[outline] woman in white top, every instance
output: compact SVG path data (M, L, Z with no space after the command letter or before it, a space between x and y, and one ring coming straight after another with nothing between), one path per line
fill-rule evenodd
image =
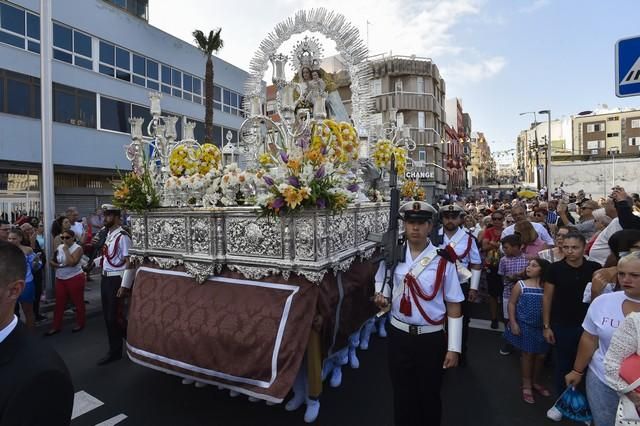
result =
M640 313L630 313L625 319L622 324L612 337L610 345L605 357L604 369L606 378L608 383L616 392L621 393L629 384L620 377L620 369L623 361L630 356L636 354L640 355ZM640 411L640 393L633 391L626 394Z
M617 405L619 397L616 391L609 385L605 375L604 359L614 333L624 320L626 316L633 312L640 312L640 252L635 252L621 258L618 263L618 281L623 291L619 291L600 295L591 303L582 325L584 330L579 345L578 351L572 371L565 378L567 386L575 386L580 383L588 365L589 370L586 380L587 397L594 419L595 426L614 426Z
M72 333L80 331L84 328L86 320L84 299L85 275L80 265L80 261L83 254L83 250L81 246L75 242L75 236L73 231L69 229L62 231L60 238L62 242L57 248L55 258L50 261L50 265L56 270L55 293L55 304L54 317L52 327L45 335L50 336L61 331L63 315L68 298L72 298L71 299L76 308L76 318L77 326L72 329Z

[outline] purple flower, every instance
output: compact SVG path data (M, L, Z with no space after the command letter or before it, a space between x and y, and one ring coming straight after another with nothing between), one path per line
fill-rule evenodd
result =
M271 207L274 209L279 209L283 207L285 203L284 204L284 199L281 197L276 197L271 204Z
M358 192L359 188L360 189L358 184L354 183L351 184L347 186L347 190L351 192Z
M289 176L288 179L287 178L289 184L297 188L299 188L300 187L300 183L297 177L295 176Z
M297 145L303 149L305 149L309 146L310 140L309 136L303 136L297 139Z
M270 177L268 175L264 175L263 178L264 182L269 186L273 186L274 184L274 180Z
M327 146L323 146L321 150L321 154L324 155L326 155L327 151Z
M322 179L325 175L325 169L324 165L321 165L315 173L315 176L313 176L317 179Z
M326 200L323 198L319 198L318 200L317 198L316 205L317 207L322 209L326 208Z
M289 158L288 157L287 153L283 152L285 151L280 151L280 156L283 162L286 163L287 163Z

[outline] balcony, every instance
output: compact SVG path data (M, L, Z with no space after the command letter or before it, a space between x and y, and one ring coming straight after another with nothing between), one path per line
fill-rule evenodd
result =
M437 102L432 94L424 93L400 92L391 92L375 96L374 103L376 112L381 112L393 109L400 111L406 110L431 112L440 117L443 116L443 107Z

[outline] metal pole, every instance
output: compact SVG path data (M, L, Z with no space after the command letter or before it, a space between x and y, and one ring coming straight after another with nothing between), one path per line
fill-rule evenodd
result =
M539 162L539 143L537 131L538 122L537 121L537 116L534 110L533 114L534 116L534 130L535 144L536 166L536 179L537 189L539 192L541 188Z
M616 186L615 183L615 150L612 149L611 151L612 159L612 188Z
M548 136L546 158L546 171L547 201L551 200L550 199L551 189L551 172L552 150L551 125L551 112L552 111L548 110Z
M40 0L40 25L41 43L40 66L41 108L41 136L42 158L42 184L41 189L43 218L47 243L44 248L47 261L53 258L53 250L50 230L55 217L54 173L52 155L53 148L52 143L52 76L51 69L52 41L51 0ZM48 298L53 298L53 276L51 268L47 266L45 270L45 290Z

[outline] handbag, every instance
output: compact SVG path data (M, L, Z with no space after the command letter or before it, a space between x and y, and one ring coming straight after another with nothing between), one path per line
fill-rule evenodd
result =
M639 415L635 405L626 395L626 394L635 390L640 384L640 378L638 378L621 391L623 394L621 395L616 413L616 419L615 426L640 426L640 415Z

